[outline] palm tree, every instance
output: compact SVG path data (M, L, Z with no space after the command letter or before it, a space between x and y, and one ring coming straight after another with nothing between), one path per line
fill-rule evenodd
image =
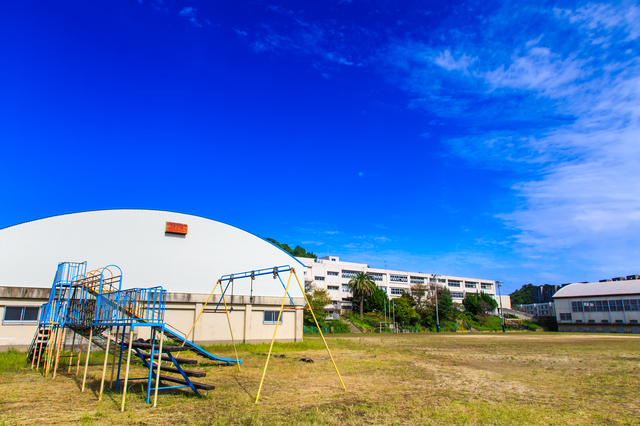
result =
M350 291L353 293L354 298L360 297L360 319L363 320L363 312L364 298L373 294L377 287L373 280L369 274L364 272L357 272L355 276L348 283Z

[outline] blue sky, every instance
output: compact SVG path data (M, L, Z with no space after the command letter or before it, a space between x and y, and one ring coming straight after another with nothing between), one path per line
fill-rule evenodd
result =
M102 208L141 208L164 209L205 216L324 255L332 254L373 266L504 280L507 293L526 283L564 283L640 273L640 60L640 8L637 2L578 3L570 2L402 2L332 1L315 2L95 1L42 2L25 0L0 4L0 79L1 200L0 227L51 215Z

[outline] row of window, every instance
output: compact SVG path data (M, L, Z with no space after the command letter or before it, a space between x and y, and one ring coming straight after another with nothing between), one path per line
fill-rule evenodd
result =
M10 323L34 323L38 321L39 307L6 306L5 309L3 322ZM265 324L275 324L278 319L279 311L264 311L263 320ZM281 316L279 324L282 324L282 318Z
M598 312L621 311L639 311L640 300L636 299L623 299L619 300L608 300L582 301L572 301L572 312Z
M460 292L451 292L451 297L454 298L464 298L464 293Z
M39 307L28 307L10 306L6 306L5 309L3 322L14 323L33 323L38 321Z
M572 314L570 313L560 313L560 320L563 321L572 321ZM608 319L603 319L599 322L602 324L608 324L610 323ZM620 319L616 319L614 323L617 324L622 324L625 322L624 321ZM590 324L595 324L596 322L594 319L590 319L586 322ZM638 323L638 319L632 319L628 322L634 324ZM581 323L584 321L581 319L576 319L575 323Z
M409 277L401 275L390 275L389 278L391 282L409 283ZM350 279L356 276L359 271L342 270L342 279ZM368 274L374 281L378 281L380 282L384 280L384 274L369 272ZM410 284L424 284L426 278L422 277L418 277L410 276ZM463 281L449 280L448 285L452 287L460 288ZM477 282L465 282L465 288L473 289L477 288ZM492 284L485 283L481 283L481 289L486 290L492 290ZM338 276L340 273L333 271L327 271L327 276ZM315 281L324 281L326 277L316 276ZM438 283L446 284L447 280L442 278L438 278Z
M327 286L327 289L330 290L335 290L335 291L339 290L339 286Z
M345 279L350 279L354 277L355 277L358 272L359 271L355 271L343 270L342 273L342 278Z
M406 289L398 288L391 288L391 294L394 295L401 295L405 290Z

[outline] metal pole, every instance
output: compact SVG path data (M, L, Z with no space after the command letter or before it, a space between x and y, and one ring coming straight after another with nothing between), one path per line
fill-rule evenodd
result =
M435 297L436 318L437 326L437 330L438 334L440 332L439 315L438 309L437 290L437 278L441 275L433 274L432 275L434 281Z
M105 355L102 374L101 381L100 390L99 394L98 401L100 401L102 397L104 386L105 377L108 364L109 349L111 337L111 327L109 327L108 332L108 337L106 343Z
M84 372L82 386L81 392L84 392L87 374L87 372L89 361L91 348L92 340L92 334L93 330L91 327L90 331L90 335L88 341L88 345L85 363L85 367Z
M73 334L73 338L71 351L68 366L68 370L67 374L69 374L70 375L72 363L73 361L74 352L75 348L76 332L74 330Z
M502 325L503 333L506 332L505 321L504 313L503 311L502 304L501 293L500 289L503 282L501 281L495 281L496 285L498 286L500 303L500 312L502 319Z
M393 303L393 319L395 332L397 333L397 328L395 320L395 303Z
M124 379L123 392L121 406L121 412L124 412L126 399L129 371L131 355L131 350L133 338L133 329L135 328L131 324L129 334L129 338L127 356L126 370ZM150 358L150 362L153 362L152 358Z
M153 407L156 407L157 403L157 399L160 380L160 376L162 359L162 349L164 337L164 325L161 329L160 341L160 345L158 353L158 357L157 366L154 395ZM153 364L153 360L151 356L151 364Z

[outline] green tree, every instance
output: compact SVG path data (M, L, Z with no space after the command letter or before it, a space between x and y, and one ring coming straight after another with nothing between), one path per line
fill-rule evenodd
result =
M520 289L513 292L510 296L511 305L515 307L516 305L529 304L533 303L533 298L532 293L535 287L537 287L532 284L525 284Z
M357 272L355 276L350 280L348 284L349 288L353 295L354 299L360 298L360 318L362 321L363 317L364 302L365 298L373 294L377 287L370 275L364 272Z
M410 295L406 297L401 297L393 300L393 309L395 309L395 317L397 322L404 326L412 325L416 325L420 320L420 316L413 308L411 304L412 299Z
M369 296L365 298L364 305L364 312L370 312L385 313L385 306L387 306L389 298L386 292L377 287L376 287L375 291Z
M426 307L428 300L428 289L426 285L422 284L415 284L411 286L411 295L414 301L414 305L417 307L422 308Z
M495 300L489 295L483 292L479 293L467 293L463 301L463 305L466 311L474 315L483 315L490 311L492 311L496 309L498 305L497 301Z
M440 319L453 320L456 318L456 310L454 309L453 302L449 289L442 287L438 286L437 292L438 306L438 314Z
M305 287L305 293L310 304L309 308L312 309L320 327L325 327L325 319L324 321L325 314L323 310L326 306L331 304L332 302L326 289L316 287L312 284L307 284ZM310 326L315 326L311 312L308 310L304 310L304 324Z
M290 254L297 257L314 258L314 259L318 257L312 252L307 252L304 248L298 245L293 249L287 244L282 244L275 240L271 238L266 238L266 240L270 242L284 250Z

